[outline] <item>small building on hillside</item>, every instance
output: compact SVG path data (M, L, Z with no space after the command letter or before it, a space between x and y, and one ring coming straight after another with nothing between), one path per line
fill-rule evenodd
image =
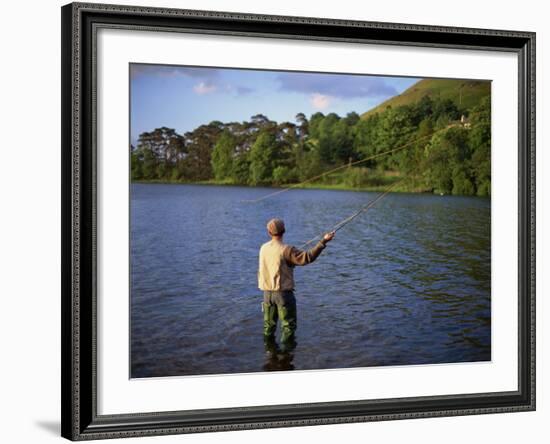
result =
M461 124L464 128L469 129L471 128L471 123L469 119L464 115L462 115L460 121Z

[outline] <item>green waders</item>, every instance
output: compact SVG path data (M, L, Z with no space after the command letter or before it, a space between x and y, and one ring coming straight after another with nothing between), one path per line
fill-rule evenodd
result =
M281 330L281 345L289 347L295 342L295 333L297 325L296 306L296 302L293 290L287 290L283 291L264 291L263 309L264 325L263 331L264 333L264 338L273 338L274 336L278 320L280 320Z

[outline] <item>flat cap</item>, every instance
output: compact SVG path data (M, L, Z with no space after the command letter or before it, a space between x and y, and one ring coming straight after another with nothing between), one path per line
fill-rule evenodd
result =
M270 220L267 224L267 229L270 235L281 235L285 232L285 228L284 221L281 219L275 218Z

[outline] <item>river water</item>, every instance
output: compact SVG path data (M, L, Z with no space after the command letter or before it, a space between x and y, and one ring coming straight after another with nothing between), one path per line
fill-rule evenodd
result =
M145 184L132 184L131 191L130 279L131 283L131 378L256 372L269 370L316 369L487 361L491 360L490 249L490 199L483 198L400 193L390 193L374 207L343 228L313 264L295 269L298 315L297 346L291 354L264 347L262 335L261 293L257 286L258 249L268 239L264 225L272 217L284 218L286 225L285 242L297 246L334 225L374 198L379 193L323 190L293 190L254 204L241 201L260 197L274 190L262 188Z

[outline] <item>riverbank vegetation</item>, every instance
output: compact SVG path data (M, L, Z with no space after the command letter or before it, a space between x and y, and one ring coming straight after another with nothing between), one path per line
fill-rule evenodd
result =
M245 185L289 186L312 178L340 166L344 167L329 175L303 185L309 187L352 189L381 189L401 178L407 178L397 189L406 191L488 196L491 190L490 159L490 93L467 101L467 106L446 96L425 94L413 100L390 104L362 117L353 111L344 116L317 112L308 118L302 113L297 114L294 122L275 122L260 113L243 122L210 122L182 135L170 128L162 127L140 135L137 145L131 147L131 175L133 181L191 183L211 183Z

